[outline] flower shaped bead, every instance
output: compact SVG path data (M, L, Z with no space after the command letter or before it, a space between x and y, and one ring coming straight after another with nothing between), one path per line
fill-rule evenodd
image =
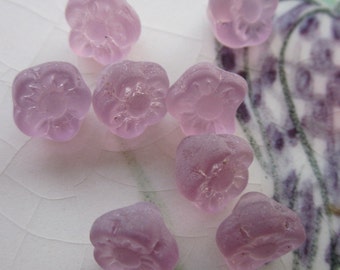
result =
M107 67L102 73L93 96L93 105L95 112L100 120L109 127L112 133L124 138L131 138L139 136L149 126L157 123L165 116L166 112L165 98L169 87L169 82L166 71L162 67L157 64L149 62L139 62L125 61Z
M179 258L177 243L165 225L159 211L156 206L150 203L142 202L106 213L95 221L91 229L90 235L90 239L94 247L94 257L98 264L105 270L173 270Z
M170 87L166 102L169 113L178 120L183 131L187 135L191 135L205 133L233 133L235 130L235 115L237 109L244 99L247 91L247 83L242 77L236 74L225 71L209 63L201 63L195 65L190 68Z
M132 7L124 0L69 0L66 10L66 18L71 28L69 39L70 46L75 53L80 56L93 58L98 62L104 65L119 61L127 55L133 45L139 38L141 31L141 24L138 16Z
M222 254L225 256L229 270L254 270L258 269L266 263L271 261L299 247L305 241L306 237L305 230L298 216L293 211L262 194L257 192L251 192L243 195L233 210L232 214L222 222L217 231L216 238L217 244Z
M72 139L79 131L82 120L88 112L91 102L91 93L81 76L79 72L73 65L63 62L49 62L25 70L19 73L14 81L12 90L14 107L14 120L19 129L28 136L45 138L57 141L66 141Z
M180 191L186 198L195 203L198 207L211 212L215 212L223 209L229 201L239 195L244 189L248 182L248 168L253 160L253 153L251 148L247 142L241 138L231 135L202 134L187 137L182 140L177 149L176 156L176 177L177 185Z
M278 0L209 0L208 9L208 16L212 26L212 29L217 39L226 46L233 48L238 48L257 45L263 43L268 38L272 31L272 20L278 4Z

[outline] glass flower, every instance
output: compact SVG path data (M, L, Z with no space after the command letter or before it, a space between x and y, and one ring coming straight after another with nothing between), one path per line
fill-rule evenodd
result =
M184 138L178 146L176 153L176 180L178 188L183 195L201 209L212 212L220 211L234 198L238 196L244 189L248 182L248 168L253 160L253 153L249 144L241 138L233 135L200 134L202 135L195 135Z
M208 9L208 17L211 23L214 34L218 41L224 45L233 48L238 48L257 45L262 43L267 40L272 31L272 20L276 9L278 5L278 0L209 0Z
M66 10L66 18L71 28L69 39L70 46L77 55L84 57L89 57L104 65L116 62L124 58L129 52L132 46L139 38L141 31L141 24L138 15L130 5L124 0L69 0Z
M166 112L165 98L169 87L169 82L166 71L159 64L148 62L141 62L123 61L123 62L111 65L104 69L98 82L93 97L93 105L95 112L100 120L109 127L111 132L123 138L133 138L141 135L148 126L156 124L165 116Z
M158 209L155 205L146 202L142 202L133 205L115 210L107 213L98 218L92 226L90 234L90 239L94 247L94 257L98 264L105 270L173 270L177 263L179 256L178 246L174 238L168 230Z
M287 207L260 193L256 192L250 192L243 195L233 210L231 215L222 222L217 230L216 237L217 244L222 254L225 256L228 267L232 270L254 270L258 269L266 263L271 261L297 248L302 245L306 238L305 230L298 215Z
M14 80L12 89L14 108L14 120L19 129L28 136L45 138L57 141L67 141L73 138L79 130L82 121L89 109L91 104L91 93L76 67L68 63L62 62L49 62L21 71Z
M235 130L235 117L237 109L244 99L247 91L247 83L242 77L234 73L228 72L221 69L210 63L199 63L190 68L170 87L166 102L169 113L178 120L183 131L187 135L192 135L206 133L233 133Z

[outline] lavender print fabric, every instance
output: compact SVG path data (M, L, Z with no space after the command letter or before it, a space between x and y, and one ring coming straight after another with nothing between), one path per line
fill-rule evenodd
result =
M339 219L340 195L339 175L340 159L340 64L338 56L340 48L340 20L335 1L316 2L312 1L281 1L274 23L274 32L263 46L234 50L220 46L218 53L219 64L226 70L239 73L248 81L249 91L245 101L238 110L237 117L242 129L253 148L256 157L261 166L273 183L274 198L297 212L306 228L307 242L293 254L292 269L340 269L339 239L340 225Z

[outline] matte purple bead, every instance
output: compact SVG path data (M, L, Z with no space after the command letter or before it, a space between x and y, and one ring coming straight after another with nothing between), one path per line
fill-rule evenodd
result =
M79 130L83 119L89 110L91 103L91 93L76 67L68 63L62 62L49 62L21 71L16 77L13 83L12 90L14 109L14 120L19 129L28 136L45 138L57 141L67 141L73 138Z
M169 82L166 71L159 64L148 62L139 62L126 61L108 66L102 73L98 81L93 97L93 105L95 112L100 120L109 127L112 133L124 138L132 138L141 135L148 126L156 124L165 116L166 112L165 98L169 87Z
M267 40L272 31L272 22L275 11L278 5L278 0L209 0L208 9L208 17L211 23L212 29L216 38L224 45L233 48L238 48L257 45L262 43Z
M232 214L222 222L217 231L216 238L217 244L220 250L225 257L229 270L253 270L258 269L266 263L271 261L299 247L305 241L306 237L305 230L299 218L295 212L262 194L257 192L251 192L243 195L233 210Z
M177 244L174 238L169 231L166 226L157 207L150 203L142 202L136 204L109 212L103 215L96 220L91 228L90 239L94 247L94 257L98 264L105 270L171 270L175 268L179 255Z
M234 73L228 72L221 69L210 63L199 63L190 68L170 87L166 102L169 113L178 120L183 131L187 135L191 135L205 133L234 133L235 129L235 115L237 109L244 99L247 91L247 83L242 77Z
M240 194L244 189L248 182L248 168L253 160L253 153L251 148L245 140L234 135L202 134L204 135L196 135L187 137L182 140L177 149L176 156L176 175L177 185L181 193L188 199L204 210L214 212L221 210L226 206L228 202Z
M104 65L116 62L126 57L132 46L139 38L141 31L141 24L138 15L130 5L124 0L69 0L66 10L66 18L71 28L69 39L70 46L77 55L84 57L89 57Z

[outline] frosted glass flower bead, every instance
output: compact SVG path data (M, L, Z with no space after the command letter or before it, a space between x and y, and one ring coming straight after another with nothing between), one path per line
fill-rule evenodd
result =
M13 83L12 91L14 107L14 120L19 129L28 136L45 138L57 141L67 141L73 138L79 130L83 119L89 110L91 103L91 93L81 76L79 72L73 65L63 62L48 62L22 71L17 75Z
M208 9L208 17L211 23L212 29L217 40L226 46L233 48L238 48L257 45L262 43L267 40L272 31L272 20L276 9L278 5L278 0L209 0Z
M91 229L90 235L90 239L94 247L94 257L98 264L105 270L174 270L179 257L178 247L174 238L170 233L165 224L157 207L150 203L142 202L136 204L109 212L96 219Z
M210 63L199 63L190 68L170 87L166 102L169 113L178 120L183 131L186 135L190 135L206 133L234 133L235 129L235 115L237 109L244 99L247 91L247 83L242 77L234 73L228 72L221 69Z
M216 237L216 241L221 253L225 256L228 269L233 270L254 270L258 269L266 263L271 261L299 247L306 239L305 229L296 213L284 206L262 194L257 192L250 192L243 195L233 210L232 214L222 222L217 231Z
M253 160L253 153L251 148L245 140L234 135L230 135L203 134L201 135L195 135L184 138L178 146L176 154L176 177L177 185L180 191L186 198L195 203L198 207L211 212L215 212L223 209L229 202L243 191L248 182L248 168Z
M147 127L157 123L165 116L166 112L165 98L169 87L169 82L166 71L159 64L148 62L140 62L125 61L108 66L102 73L98 81L93 97L93 105L95 112L100 120L109 127L111 132L123 138L132 138L141 135Z
M89 57L104 65L116 62L125 58L131 49L132 45L138 40L141 32L141 24L138 16L132 7L128 4L126 0L69 0L66 9L66 19L71 28L69 39L70 46L77 55L84 57Z

